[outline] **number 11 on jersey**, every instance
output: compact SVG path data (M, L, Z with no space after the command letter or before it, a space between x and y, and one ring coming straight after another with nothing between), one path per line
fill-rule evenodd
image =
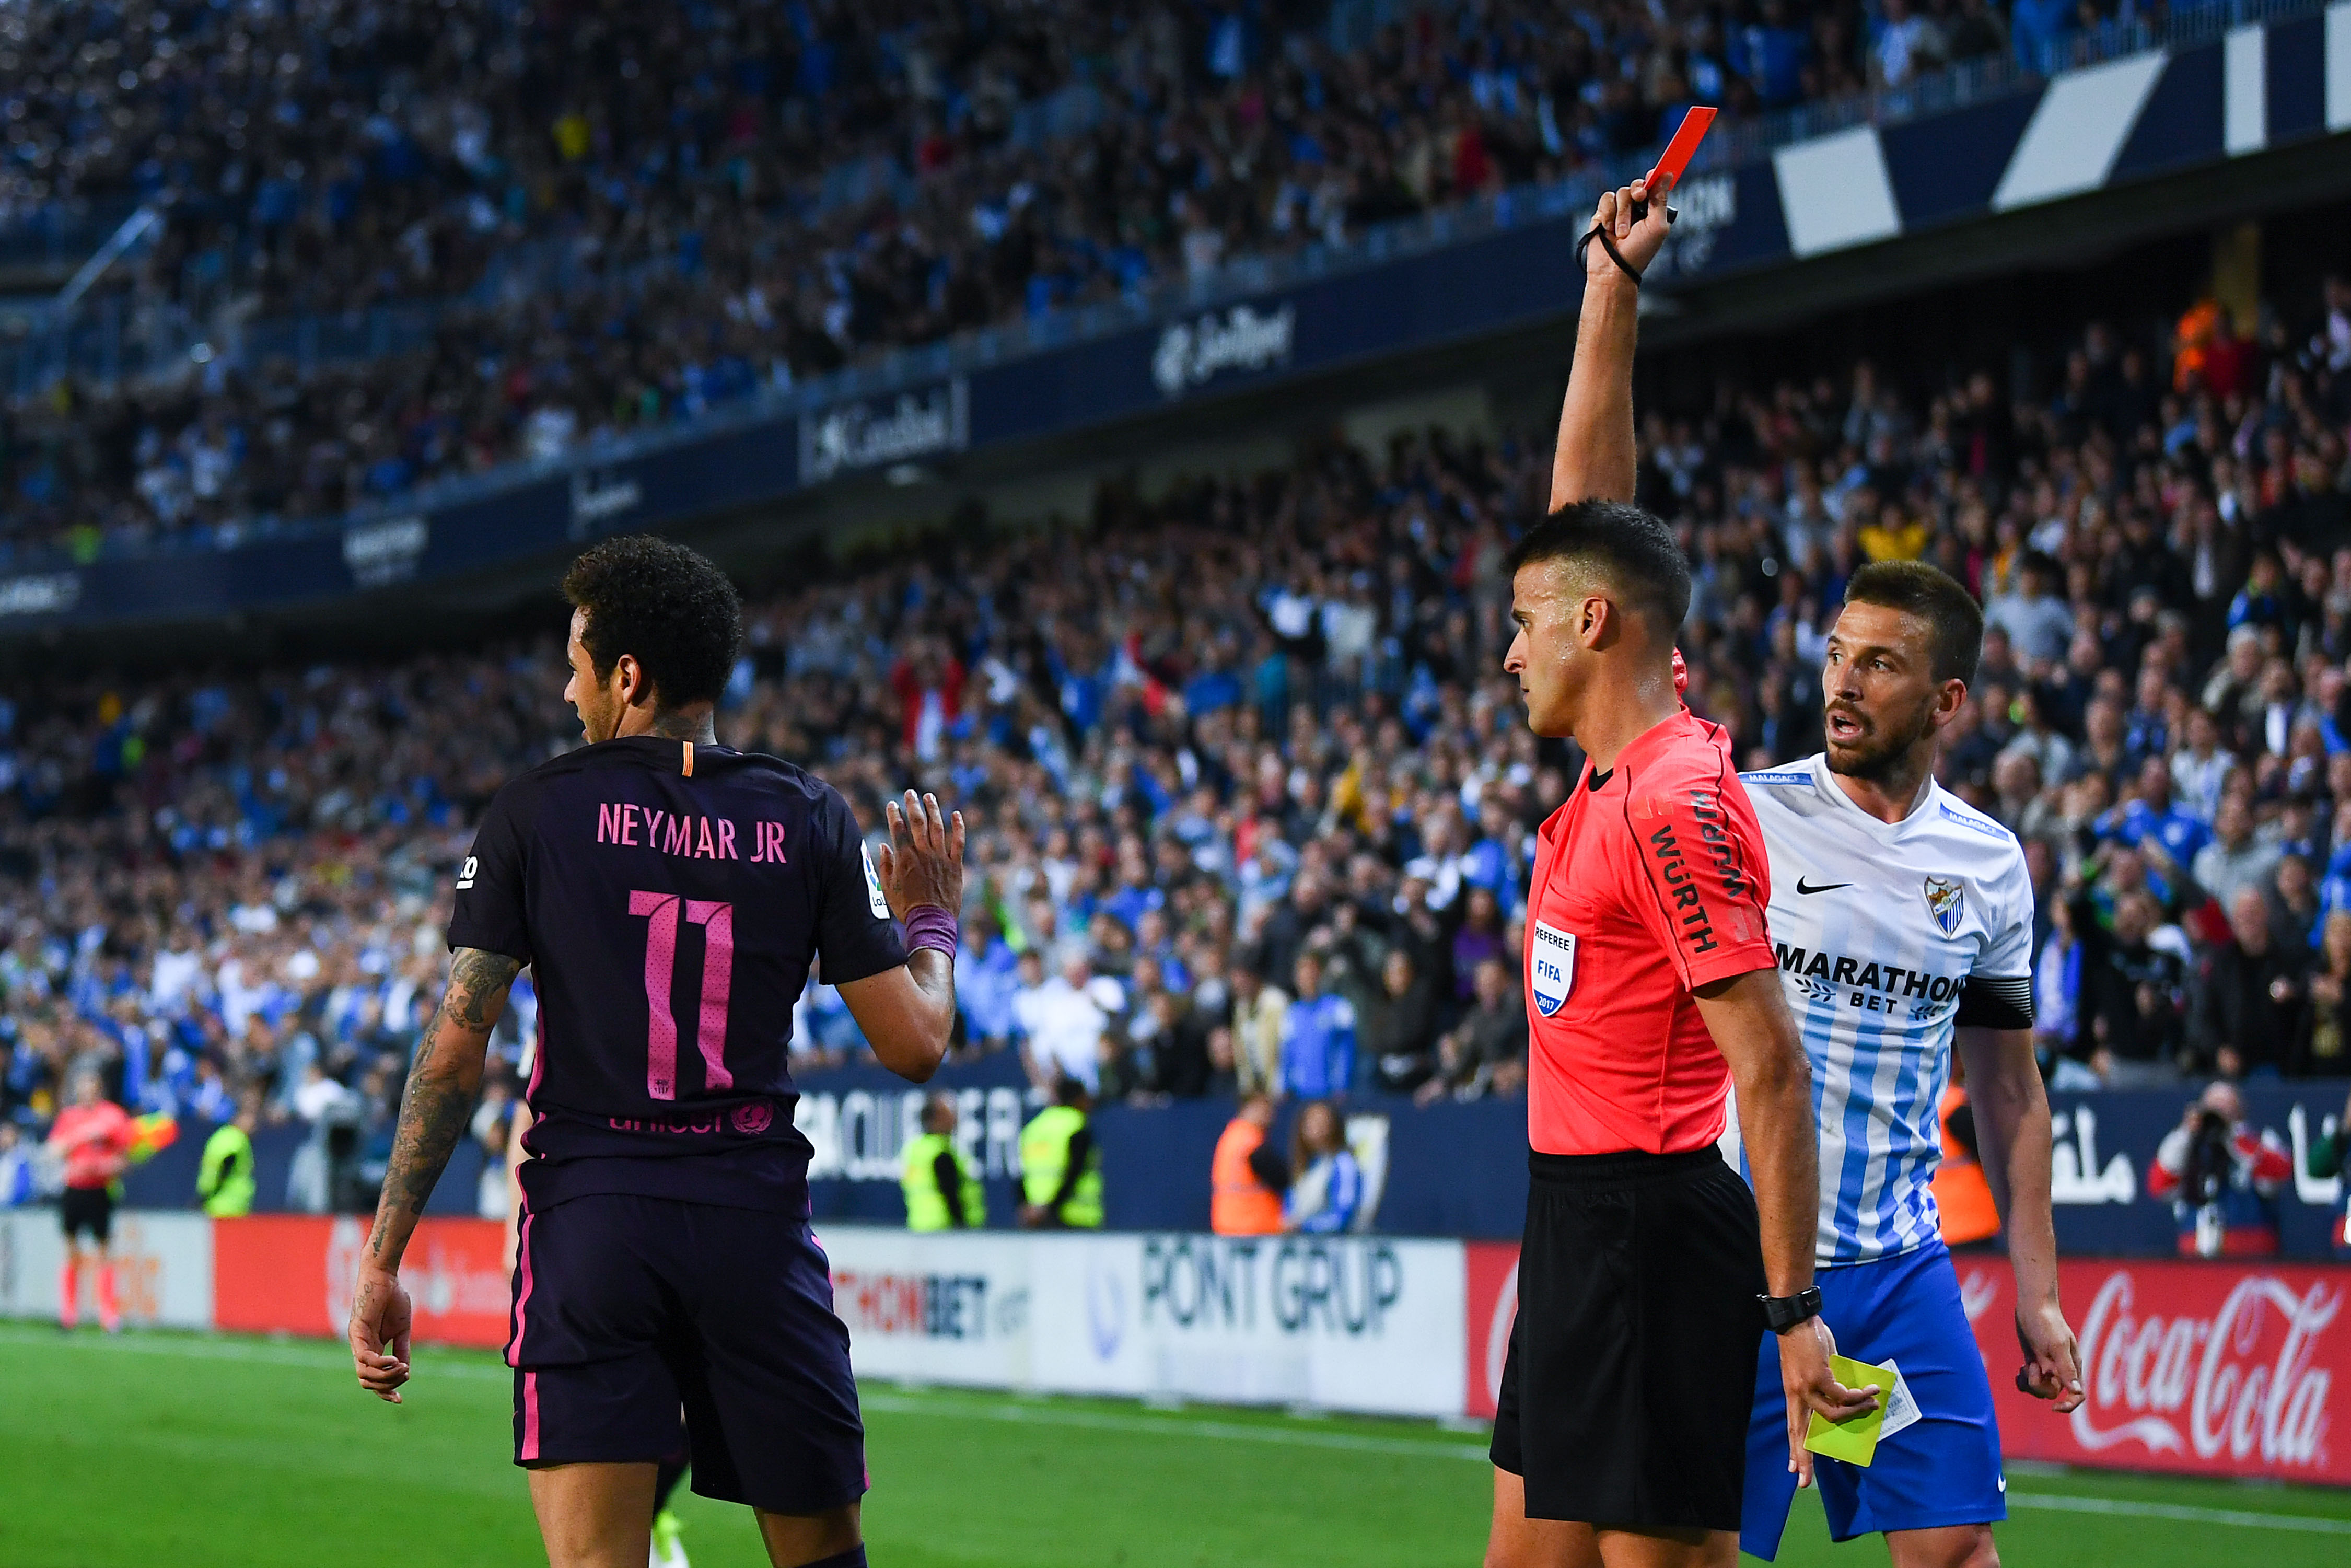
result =
M705 947L695 1042L705 1063L706 1087L715 1092L731 1088L732 1078L723 1061L731 983L733 947L733 905L726 902L683 899L680 895L637 890L630 894L630 915L649 919L644 975L649 1009L647 1091L652 1100L675 1100L678 1024L672 1004L672 982L682 919L705 927Z

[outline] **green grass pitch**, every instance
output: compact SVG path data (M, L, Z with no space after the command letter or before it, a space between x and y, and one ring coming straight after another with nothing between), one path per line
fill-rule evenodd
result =
M543 1563L520 1474L508 1463L509 1397L506 1370L489 1354L423 1348L407 1404L394 1409L359 1394L340 1347L322 1343L136 1333L112 1340L20 1324L0 1326L0 1563L9 1568L403 1568ZM864 1518L872 1561L882 1568L1214 1568L1235 1564L1470 1565L1482 1552L1489 1478L1477 1435L1421 1424L873 1386L865 1389L873 1482ZM2031 1473L2011 1476L2012 1515L1999 1539L2011 1568L2199 1568L2235 1562L2280 1568L2351 1563L2351 1493L2132 1477ZM697 1568L757 1568L764 1560L743 1511L685 1496L686 1545ZM1801 1498L1782 1563L1883 1563L1876 1542L1830 1548L1817 1505Z

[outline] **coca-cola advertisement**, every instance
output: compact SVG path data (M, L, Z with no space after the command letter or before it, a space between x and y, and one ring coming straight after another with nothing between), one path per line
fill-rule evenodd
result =
M1465 1244L1467 1377L1464 1415L1477 1418L1493 1418L1518 1301L1518 1269L1520 1248L1516 1242L1471 1242Z
M2091 1466L2351 1485L2351 1268L2177 1261L2066 1260L2060 1265L2064 1306L2079 1339L2087 1398L2070 1416L2015 1390L2014 1282L2005 1259L1968 1255L1958 1260L1963 1299L1990 1370L2007 1456Z

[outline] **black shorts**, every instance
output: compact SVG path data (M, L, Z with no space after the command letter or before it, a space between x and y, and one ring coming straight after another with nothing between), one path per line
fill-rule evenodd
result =
M833 1312L829 1264L803 1220L774 1213L636 1196L587 1196L523 1216L507 1361L515 1369L515 1462L527 1467L568 1462L659 1462L677 1456L681 1406L696 1493L785 1514L819 1514L857 1500L866 1489L862 1433L845 1327Z
M87 1233L102 1248L110 1242L111 1218L115 1205L110 1190L105 1186L93 1187L66 1187L60 1197L60 1218L63 1232L69 1241L78 1234Z
M1750 1190L1711 1146L1682 1155L1531 1155L1531 1186L1519 1277L1518 1307L1500 1388L1491 1448L1493 1464L1525 1479L1526 1517L1611 1525L1736 1531L1740 1525L1745 1442L1762 1320L1755 1297L1764 1290L1757 1212Z

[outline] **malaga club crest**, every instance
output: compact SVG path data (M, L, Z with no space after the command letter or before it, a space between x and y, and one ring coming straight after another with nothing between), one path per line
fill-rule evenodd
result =
M1924 879L1924 894L1931 916L1938 929L1948 938L1955 936L1964 915L1964 883L1957 878L1930 877Z

